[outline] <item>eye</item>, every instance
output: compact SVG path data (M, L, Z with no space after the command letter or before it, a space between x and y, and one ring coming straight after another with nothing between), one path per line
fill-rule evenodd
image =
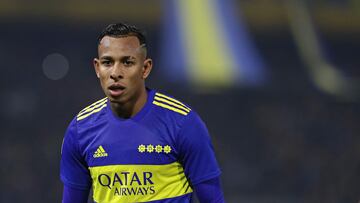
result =
M130 59L127 59L123 61L124 66L128 67L133 65L135 62L134 61Z
M108 67L112 65L112 61L110 60L101 60L101 65Z

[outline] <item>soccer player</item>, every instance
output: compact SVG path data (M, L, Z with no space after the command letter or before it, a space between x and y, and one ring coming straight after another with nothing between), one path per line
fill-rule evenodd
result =
M152 67L152 60L147 57L146 39L140 30L134 26L120 23L109 25L103 30L98 39L98 57L93 60L96 73L106 97L92 104L80 111L70 124L66 132L62 148L61 168L60 176L64 184L63 203L86 203L91 186L93 190L93 200L98 203L141 202L160 202L164 203L177 202L182 203L191 202L193 190L201 202L225 202L219 180L220 172L206 127L195 111L187 105L172 97L146 87L145 80L150 74Z

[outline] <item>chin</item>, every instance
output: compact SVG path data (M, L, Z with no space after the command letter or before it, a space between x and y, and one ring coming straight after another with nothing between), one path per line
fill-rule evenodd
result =
M112 103L116 103L121 104L125 103L125 100L123 96L118 97L114 97L110 95L106 96L108 97L110 102Z

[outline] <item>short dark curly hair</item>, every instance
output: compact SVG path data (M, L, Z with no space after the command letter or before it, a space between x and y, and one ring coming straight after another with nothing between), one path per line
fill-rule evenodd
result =
M110 24L104 28L98 37L98 43L99 45L103 37L107 36L114 37L122 37L133 36L137 37L141 45L145 46L146 44L146 39L145 35L142 30L133 25L129 25L124 23L113 23L115 24Z

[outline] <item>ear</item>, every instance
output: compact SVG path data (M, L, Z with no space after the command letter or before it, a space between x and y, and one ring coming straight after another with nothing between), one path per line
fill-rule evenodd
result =
M100 64L99 59L95 58L94 57L93 62L94 67L97 77L100 78L99 70L100 66L99 68Z
M145 58L143 69L142 78L145 79L148 77L152 69L152 59L148 58L146 60Z

